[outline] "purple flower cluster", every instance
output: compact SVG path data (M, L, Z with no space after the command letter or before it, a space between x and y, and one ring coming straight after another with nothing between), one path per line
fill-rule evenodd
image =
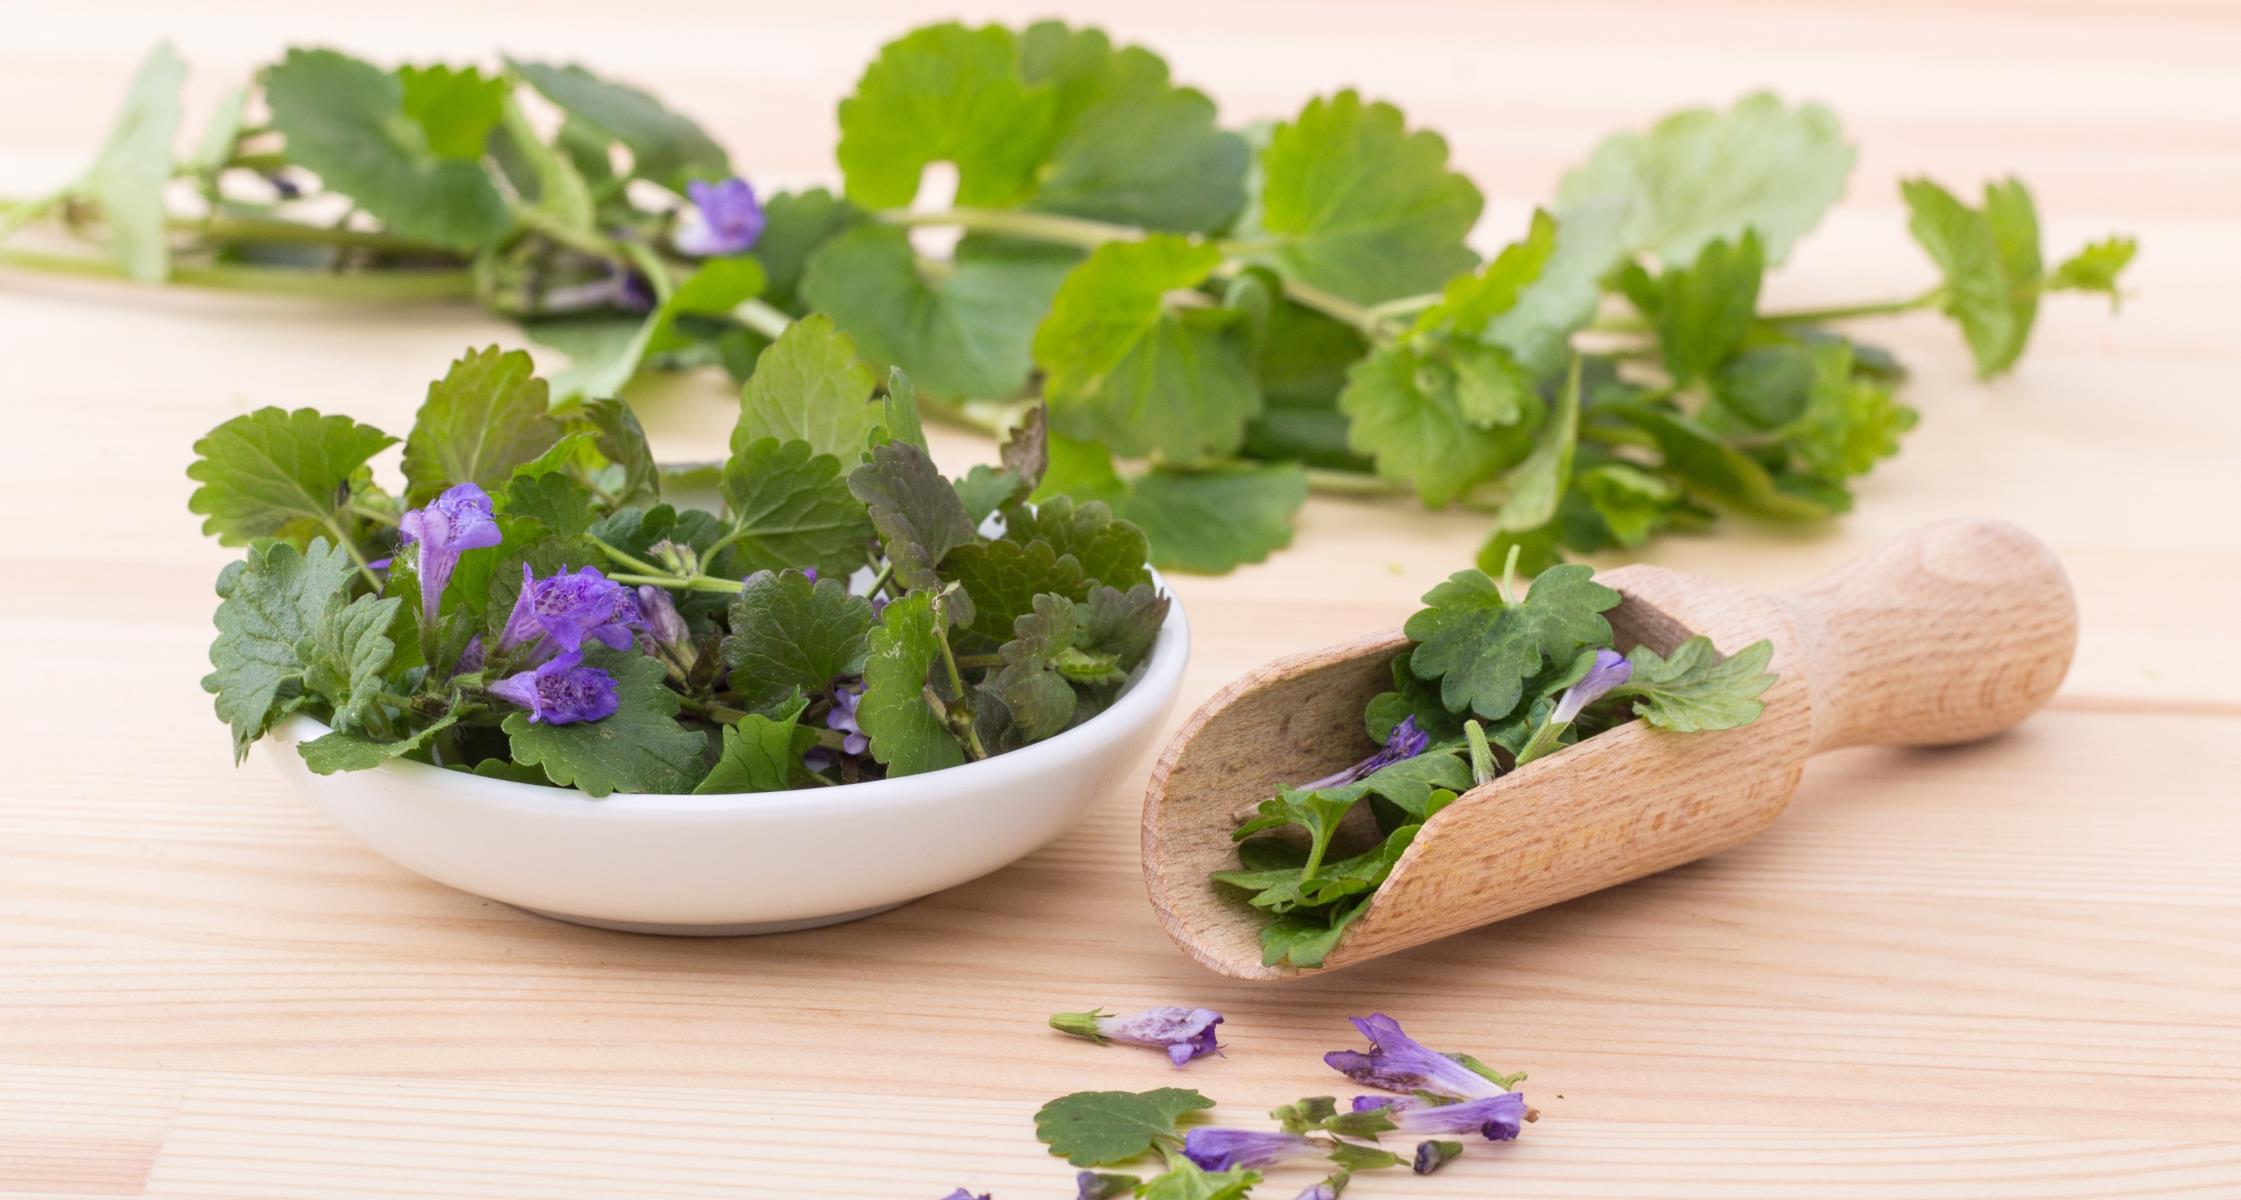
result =
M487 691L529 711L531 723L562 724L600 720L613 714L620 705L614 678L602 669L583 666L581 652L569 649L532 668L491 684Z
M711 184L699 181L688 183L688 194L693 204L672 240L680 253L697 258L741 254L754 246L764 228L765 214L750 183L735 177Z
M497 655L523 654L533 666L490 685L489 692L530 711L531 722L553 724L596 721L613 714L620 705L615 682L609 672L582 664L582 648L593 640L615 650L630 649L645 622L636 593L590 567L540 578L524 563L522 587L497 641Z
M1477 1132L1489 1140L1502 1141L1516 1138L1528 1113L1522 1094L1512 1092L1455 1059L1427 1048L1406 1035L1396 1021L1380 1013L1350 1020L1371 1043L1370 1051L1337 1050L1325 1055L1325 1063L1361 1084L1401 1095L1355 1097L1352 1103L1353 1112L1382 1111L1397 1131L1412 1134Z

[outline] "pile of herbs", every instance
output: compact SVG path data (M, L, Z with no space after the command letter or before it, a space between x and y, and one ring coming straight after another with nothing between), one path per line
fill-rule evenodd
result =
M0 264L221 287L367 297L472 296L573 360L554 385L564 397L605 398L643 369L717 364L743 378L768 340L804 313L827 313L876 368L905 368L940 413L1004 431L1030 406L1048 403L1054 486L1109 505L1150 532L1156 562L1206 572L1260 559L1284 544L1306 491L1399 492L1493 514L1482 567L1521 547L1527 568L1708 523L1720 509L1803 522L1848 509L1853 481L1895 451L1917 416L1895 393L1904 372L1889 355L1830 328L1854 318L1936 310L1955 320L1982 375L2007 371L2026 347L2042 297L2063 290L2115 295L2135 243L2110 237L2049 265L2032 196L2017 180L1994 182L1974 204L1928 179L1902 185L1910 232L1932 260L1937 282L1910 296L1794 312L1761 305L1761 281L1844 193L1855 153L1828 109L1752 94L1724 110L1690 109L1597 144L1516 240L1485 261L1466 244L1483 202L1439 135L1348 89L1316 97L1284 121L1226 130L1205 94L1174 82L1157 54L1051 21L1019 29L932 24L885 44L838 109L840 186L757 196L723 146L647 93L569 64L376 66L326 49L295 49L230 94L188 154L175 154L184 63L160 46L141 70L109 142L76 182L0 214L0 232L51 214L110 258L0 248ZM1589 349L1578 408L1551 403L1566 362ZM928 204L927 166L950 166L955 196ZM963 235L946 246L913 235L923 229Z
M331 728L299 749L314 772L367 769L399 756L477 774L578 788L587 794L773 791L935 771L1049 738L1095 715L1117 695L1154 643L1170 603L1150 581L1145 535L1099 503L1027 502L1045 467L1039 417L1006 447L1003 466L946 479L928 457L910 384L897 372L880 389L848 337L820 318L796 323L766 351L744 390L727 460L683 473L658 467L632 410L614 399L555 405L526 352L470 351L431 387L402 448L403 492L385 492L367 464L396 438L344 416L267 407L224 422L196 444L191 507L223 544L248 548L220 574L208 689L240 755L280 720L306 712ZM683 497L711 488L721 503L692 508Z
M1359 763L1320 779L1280 788L1235 830L1240 867L1212 874L1213 881L1237 890L1267 918L1261 936L1265 964L1319 967L1353 921L1360 917L1426 822L1466 790L1636 718L1658 731L1689 733L1737 728L1758 719L1762 695L1778 678L1766 672L1773 646L1763 639L1725 658L1702 635L1685 640L1667 656L1640 645L1621 656L1604 613L1621 599L1583 564L1552 565L1521 589L1514 573L1520 552L1513 548L1503 579L1467 569L1433 588L1403 628L1411 643L1392 663L1393 690L1377 694L1364 709L1365 733L1376 749ZM1345 841L1361 847L1343 856L1335 849Z

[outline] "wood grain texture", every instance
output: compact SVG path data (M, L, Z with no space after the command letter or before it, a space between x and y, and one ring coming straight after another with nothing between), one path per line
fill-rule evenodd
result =
M1353 82L1442 131L1489 197L1482 245L1505 239L1602 132L1764 85L1831 103L1863 151L1848 198L1767 287L1771 303L1827 304L1921 289L1931 270L1906 240L1894 180L1926 172L1960 189L2012 169L2032 184L2058 248L2113 227L2142 237L2136 287L2116 319L2088 300L2052 300L2019 372L1979 386L1953 331L1930 315L1862 330L1906 360L1923 422L1842 521L1807 531L1742 524L1649 547L1651 562L1763 592L1789 587L1927 520L2006 517L2047 537L2076 585L2081 644L2056 700L2012 733L1959 748L1845 750L1813 761L1779 821L1734 851L1335 974L1274 988L1212 976L1172 947L1145 898L1139 863L1140 778L1122 779L1080 828L1010 870L856 926L766 939L689 944L557 926L411 877L349 842L258 769L234 770L199 679L220 552L185 511L187 446L217 420L262 404L318 404L399 431L452 354L513 334L466 308L355 309L0 277L8 437L0 440L0 628L13 674L0 696L12 772L0 795L0 1197L927 1197L967 1184L1005 1200L1069 1195L1068 1171L1033 1144L1027 1117L1047 1097L1086 1087L1200 1086L1237 1122L1335 1082L1316 1056L1351 1039L1343 1014L1385 1009L1430 1041L1521 1070L1543 1119L1520 1141L1423 1179L1363 1180L1353 1197L2023 1198L2241 1195L2241 649L2224 615L2241 610L2232 468L2241 457L2233 280L2241 277L2241 14L2222 2L1528 4L1062 3L992 0L964 12L1013 20L1058 9L1154 45L1237 120L1281 115L1311 92ZM21 195L69 177L101 134L146 41L170 34L193 65L190 126L240 73L292 40L391 59L492 54L585 58L699 113L762 181L830 180L833 106L883 37L931 14L922 4L620 6L577 0L307 7L132 1L14 11L0 49L0 191ZM1303 514L1296 549L1233 577L1177 581L1200 636L1182 711L1269 659L1396 625L1428 587L1470 560L1485 518L1318 497ZM1042 1033L1049 1011L1175 1002L1221 1007L1231 1053L1176 1074L1158 1057ZM722 448L733 410L716 382L662 381L633 395L665 457L704 457ZM952 469L990 456L983 443L947 435L936 449ZM1263 1190L1281 1200L1306 1181L1287 1172Z

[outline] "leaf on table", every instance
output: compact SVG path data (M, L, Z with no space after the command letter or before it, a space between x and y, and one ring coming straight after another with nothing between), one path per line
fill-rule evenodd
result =
M1664 117L1645 133L1623 132L1608 137L1558 186L1558 221L1578 208L1608 201L1623 206L1623 254L1653 253L1666 267L1691 264L1705 244L1756 230L1767 263L1780 263L1798 238L1812 229L1842 194L1856 155L1830 109L1810 103L1791 108L1768 92L1745 97L1726 113L1706 108L1681 110Z
M415 505L425 503L451 486L471 481L492 492L500 491L516 467L535 459L563 436L564 428L548 414L548 385L535 375L531 357L523 351L503 351L495 346L466 353L453 363L443 379L431 383L405 446L403 469L408 484L407 499Z
M439 64L425 67L405 65L394 72L402 90L402 112L422 129L428 151L439 158L480 162L491 134L501 123L512 83L503 76L486 77L475 67L456 68Z
M977 528L949 481L939 472L925 452L906 443L892 442L874 448L868 461L849 474L846 488L864 505L894 567L894 578L908 589L940 587L936 569L950 552L977 540Z
M960 206L1007 207L1025 200L1035 188L1037 171L1050 148L1057 97L1049 87L1031 86L1021 74L1018 40L1010 30L994 25L972 28L951 21L919 28L883 46L838 111L840 137L837 153L849 201L865 208L905 207L916 197L925 165L939 161L955 164L958 178L955 202Z
M816 453L808 443L764 437L749 444L726 461L721 484L730 528L728 542L741 572L809 567L844 576L863 562L870 535L864 505L853 496L839 461L829 454Z
M509 60L509 66L554 104L569 113L571 118L618 141L631 151L634 173L678 189L687 176L728 177L733 174L726 152L691 119L666 108L657 98L635 87L604 79L580 66Z
M942 642L931 592L913 592L887 605L869 637L864 673L865 688L857 706L857 722L869 739L872 757L887 766L891 777L922 773L959 765L966 760L964 751L927 698L928 679L941 652Z
M1814 520L1832 512L1826 495L1803 494L1785 487L1763 464L1727 443L1695 421L1675 411L1645 404L1614 404L1600 407L1598 411L1637 427L1651 436L1662 456L1661 469L1682 481L1696 495L1772 518L1797 521Z
M600 720L565 724L533 723L525 712L510 712L502 722L515 762L539 766L556 786L574 786L595 799L616 792L673 794L688 792L703 775L707 737L678 723L679 699L666 684L666 670L658 660L644 654L595 646L585 653L585 665L606 671L617 681L618 711Z
M1478 260L1463 241L1479 215L1483 199L1468 179L1448 168L1445 139L1427 130L1407 131L1402 113L1390 104L1364 101L1351 89L1311 101L1296 118L1276 127L1260 157L1262 179L1258 212L1249 218L1248 240L1269 239L1274 247L1258 256L1283 275L1366 305L1437 289Z
M1243 564L1259 562L1290 542L1292 518L1307 498L1306 474L1292 463L1250 464L1238 463L1193 470L1157 467L1130 481L1125 496L1112 502L1119 516L1142 530L1151 542L1151 561L1157 566L1216 575Z
M123 104L91 166L69 190L94 200L100 208L110 256L133 280L150 283L163 281L169 270L169 237L164 193L173 171L173 145L181 120L181 92L188 69L168 40L153 47L136 72Z
M221 599L213 618L219 633L208 651L213 670L201 683L214 696L217 713L233 730L236 762L244 758L250 745L300 701L304 669L297 647L310 636L330 606L348 587L355 566L343 551L323 539L313 539L304 551L285 541L254 544L244 560L229 565L219 575L216 590Z
M197 459L186 471L200 485L189 498L189 510L205 517L203 532L232 547L256 538L281 537L300 544L334 515L347 495L353 475L376 453L397 439L343 416L323 416L308 407L293 411L268 406L226 421L194 444Z
M1581 368L1576 359L1559 393L1556 409L1543 427L1539 442L1507 477L1509 490L1496 517L1496 529L1514 531L1538 528L1554 518L1561 498L1570 483L1577 444L1581 391Z
M332 594L325 610L295 649L303 668L303 686L326 699L334 715L329 725L344 732L363 726L367 711L377 703L377 695L383 688L383 674L390 664L397 646L387 634L401 607L401 598L362 595L346 602L341 590Z
M2121 297L2118 285L2119 277L2137 254L2137 240L2128 236L2112 236L2091 243L2058 265L2047 279L2047 290L2098 293L2108 295L2113 310L2118 307Z
M1626 206L1620 199L1604 197L1567 206L1557 214L1554 246L1535 278L1521 288L1512 305L1491 319L1483 332L1486 339L1505 348L1531 373L1544 376L1559 370L1572 353L1570 337L1594 318L1603 298L1602 280L1629 253L1624 242Z
M1705 244L1691 265L1666 269L1656 280L1653 307L1645 313L1656 328L1663 360L1677 387L1708 377L1744 344L1756 321L1756 307L1765 264L1757 233L1748 230L1735 242L1717 238Z
M797 301L800 282L811 255L825 243L865 220L862 212L822 187L795 192L783 191L770 196L764 203L765 224L752 249L754 258L762 264L767 277L764 298L782 308L791 308Z
M308 769L319 775L330 775L338 772L374 769L391 759L415 753L457 722L457 715L448 713L402 738L385 741L340 731L331 731L296 747ZM544 782L541 773L535 782Z
M1044 388L1054 429L1073 438L1103 442L1117 453L1130 457L1154 456L1185 463L1224 455L1238 447L1246 422L1260 411L1262 401L1254 384L1250 335L1236 310L1179 304L1172 297L1200 286L1223 258L1217 246L1157 233L1144 240L1104 244L1065 277L1034 339L1034 360L1045 374Z
M823 314L813 314L791 324L756 360L754 372L742 389L739 418L731 435L732 452L738 454L754 441L766 437L807 443L818 453L831 455L841 463L856 463L885 411L871 400L875 382L872 372L859 361L854 341Z
M2019 180L1987 183L1982 208L1972 208L1931 180L1905 180L1900 189L1911 214L1909 230L1939 267L1944 279L1944 311L1960 325L1981 377L1990 377L2010 368L2025 348L2036 317L2042 270L2039 227L2032 197Z
M1175 1137L1179 1123L1190 1115L1213 1107L1214 1101L1191 1089L1162 1088L1140 1093L1115 1091L1079 1092L1054 1099L1040 1108L1035 1117L1036 1135L1055 1155L1078 1167L1092 1167L1129 1161L1150 1151L1158 1141Z
M1778 681L1778 676L1764 671L1772 656L1772 642L1762 639L1731 656L1721 657L1708 637L1695 636L1680 644L1670 657L1662 657L1647 646L1636 646L1627 656L1633 670L1626 682L1605 695L1604 702L1631 700L1631 712L1657 728L1686 733L1736 728L1754 722L1765 708L1757 698Z
M921 262L915 254L905 230L883 225L861 225L828 241L811 256L800 287L805 300L854 337L862 356L875 364L901 366L920 387L941 396L1005 399L1024 388L1031 368L1034 332L1079 253L1064 247L966 238L948 262Z
M1583 647L1607 645L1612 633L1602 613L1618 604L1619 593L1593 580L1591 567L1564 563L1538 575L1523 598L1511 604L1493 579L1476 569L1456 573L1424 595L1425 608L1409 618L1403 630L1416 645L1409 664L1419 678L1440 680L1442 700L1452 712L1470 711L1493 721L1516 709L1528 679L1551 663L1569 662Z
M1497 318L1515 308L1528 287L1541 277L1557 247L1557 223L1545 211L1535 210L1526 237L1509 245L1476 271L1449 280L1437 302L1419 313L1412 328L1420 332L1439 332L1477 337Z
M749 577L728 611L731 634L721 642L722 659L730 669L730 684L750 709L769 709L797 692L812 697L829 692L839 678L860 672L867 647L866 639L875 619L869 598L851 594L842 579L826 576L813 582L799 570L757 572Z
M1518 462L1529 450L1541 401L1522 381L1517 364L1501 349L1475 342L1406 340L1381 345L1353 366L1337 403L1352 422L1348 445L1375 460L1379 477L1413 486L1426 506L1444 506ZM1498 424L1488 418L1514 412L1513 421Z
M1138 45L1115 48L1100 29L1071 29L1057 21L1041 21L1021 32L1018 49L1023 79L1055 91L1051 145L1027 207L1134 227L1210 233L1224 229L1243 204L1250 152L1244 137L1217 128L1214 102L1196 90L1172 85L1165 61Z
M1243 1200L1261 1179L1260 1172L1244 1168L1213 1172L1206 1171L1186 1158L1178 1157L1170 1162L1162 1173L1144 1182L1135 1194L1142 1200Z
M405 112L405 88L398 78L365 62L328 50L291 49L280 62L264 69L262 85L274 128L284 136L286 160L318 175L330 190L349 196L358 208L397 234L465 251L496 242L512 225L506 202L486 171L477 163L439 157L430 147L425 129Z

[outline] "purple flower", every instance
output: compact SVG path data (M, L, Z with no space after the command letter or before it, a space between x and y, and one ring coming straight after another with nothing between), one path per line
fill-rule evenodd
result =
M1134 1194L1138 1181L1134 1176L1101 1173L1087 1170L1077 1172L1077 1200L1114 1200L1119 1197L1126 1197Z
M523 585L499 639L499 650L510 650L544 635L561 650L577 651L588 637L617 650L629 649L633 643L632 630L643 622L632 590L609 580L595 568L585 567L571 575L564 570L544 579L535 579L529 564L523 564Z
M1435 1172L1463 1152L1461 1143L1450 1141L1426 1140L1417 1145L1412 1165L1413 1173L1420 1175L1428 1175Z
M690 632L667 589L653 585L640 585L636 591L637 609L642 619L644 631L656 646L667 648L678 646L689 640Z
M1415 1135L1479 1133L1488 1140L1505 1141L1517 1138L1526 1114L1526 1103L1521 1093L1512 1092L1442 1105L1420 1104L1389 1106L1384 1109L1397 1132Z
M1345 1176L1335 1176L1318 1182L1301 1191L1295 1200L1337 1200L1343 1190Z
M842 751L849 755L862 755L868 748L868 738L857 723L857 709L862 693L861 684L853 688L843 683L832 691L833 706L825 716L826 728L844 733Z
M529 711L531 722L557 725L600 720L614 713L620 705L614 678L601 669L581 665L581 652L568 650L530 670L521 672L490 685L487 691Z
M813 584L819 579L819 571L815 566L802 568L802 573L807 580Z
M1585 706L1599 699L1612 689L1626 682L1631 677L1632 667L1628 660L1611 649L1597 650L1594 662L1585 676L1562 693L1550 717L1550 723L1567 724L1575 720Z
M1412 715L1404 718L1392 728L1383 748L1353 766L1301 786L1296 790L1304 792L1339 786L1361 780L1386 767L1421 754L1429 744L1429 735L1418 727Z
M453 668L453 674L480 672L486 664L487 658L483 636L478 633L469 638Z
M1427 1092L1442 1096L1475 1099L1510 1095L1503 1088L1457 1061L1424 1046L1405 1035L1396 1021L1382 1014L1350 1019L1352 1023L1372 1044L1368 1053L1349 1050L1331 1051L1323 1057L1327 1065L1366 1086L1402 1093ZM1363 1110L1359 1099L1355 1111Z
M983 1193L976 1197L965 1188L960 1187L941 1200L992 1200L990 1194Z
M764 213L750 184L737 176L713 184L696 181L688 183L688 193L694 207L688 211L673 239L676 249L687 256L702 257L740 254L752 248L764 228Z
M1117 1041L1165 1050L1176 1068L1197 1058L1220 1053L1215 1027L1224 1021L1221 1013L1208 1009L1164 1005L1128 1016L1111 1016L1100 1011L1055 1014L1049 1019L1053 1029L1096 1042Z
M1328 1151L1328 1147L1303 1135L1203 1127L1189 1130L1185 1135L1184 1156L1206 1171L1224 1171L1243 1168L1255 1170L1302 1158L1323 1157Z
M464 550L498 546L503 538L489 496L479 485L469 482L452 486L424 507L406 512L399 523L401 545L417 547L416 565L425 622L434 622L442 594Z

